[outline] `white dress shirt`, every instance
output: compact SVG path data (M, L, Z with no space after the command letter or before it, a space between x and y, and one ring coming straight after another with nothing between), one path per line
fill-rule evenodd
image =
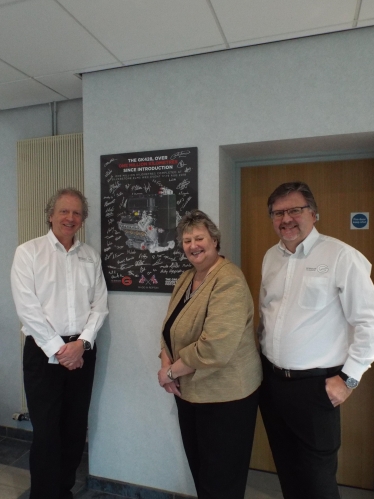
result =
M18 316L23 325L22 330L26 336L32 335L36 343L44 352L51 363L59 363L54 355L64 343L60 336L78 335L93 345L98 332L108 312L107 303L107 290L101 267L100 255L92 248L76 239L68 252L51 231L47 235L31 240L19 246L16 251L11 271L11 287Z
M261 320L259 331L262 353L274 364L279 367L298 370L343 365L343 372L359 381L374 359L374 287L370 278L371 264L361 253L350 246L336 239L319 234L314 227L304 241L298 245L294 254L288 251L282 242L269 249L264 258L262 269L262 281L260 295L260 312Z

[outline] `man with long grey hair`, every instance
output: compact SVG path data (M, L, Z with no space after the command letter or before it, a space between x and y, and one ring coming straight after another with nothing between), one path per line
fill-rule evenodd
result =
M76 235L88 213L87 200L81 192L73 188L58 190L50 199L45 210L50 229L47 235L29 241L17 247L11 272L12 292L19 318L23 325L22 330L26 336L23 361L25 390L30 417L33 427L33 440L30 452L31 490L29 499L72 499L72 489L85 444L88 413L93 382L96 356L96 336L107 314L107 290L102 272L100 256L93 248L79 241Z

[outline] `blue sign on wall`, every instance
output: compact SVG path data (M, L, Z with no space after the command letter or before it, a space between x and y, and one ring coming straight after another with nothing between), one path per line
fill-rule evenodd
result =
M351 213L351 229L356 230L369 229L369 213L367 212L353 212L355 213Z

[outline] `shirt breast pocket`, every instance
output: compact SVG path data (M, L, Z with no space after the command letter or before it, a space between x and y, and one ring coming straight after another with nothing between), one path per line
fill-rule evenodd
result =
M328 293L328 288L329 278L324 277L320 277L304 276L303 278L299 296L298 303L299 306L304 309L315 310L319 310L326 306Z
M95 284L95 266L93 262L80 262L79 267L79 278L81 285L82 285L87 288L93 288Z

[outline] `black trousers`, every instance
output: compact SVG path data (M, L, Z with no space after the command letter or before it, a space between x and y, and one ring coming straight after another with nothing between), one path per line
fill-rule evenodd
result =
M336 480L336 474L338 462L337 455L340 445L340 407L334 408L329 399L325 387L325 376L320 376L302 379L279 378L273 371L267 362L263 362L264 380L261 388L260 401L260 408L282 488L284 499L339 499L340 497Z
M244 496L252 447L259 395L258 390L248 397L235 401L220 403L190 403L176 397L179 421L183 443L199 499L243 499Z
M30 463L31 485L30 499L69 499L73 497L70 491L75 482L76 471L79 465L83 452L86 438L88 413L91 396L96 357L96 348L84 353L84 364L82 368L70 371L59 364L48 364L48 358L29 335L26 339L23 358L24 382L28 408L33 429L33 440L30 451Z

